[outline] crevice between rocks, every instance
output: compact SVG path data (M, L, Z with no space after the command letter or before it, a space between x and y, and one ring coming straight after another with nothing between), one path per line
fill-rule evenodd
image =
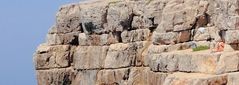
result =
M195 19L194 23L190 25L192 26L190 30L191 30L191 35L190 33L191 39L190 37L191 40L189 41L193 41L194 39L194 37L198 28L201 27L206 27L207 24L210 23L210 15L206 13L201 14L203 15L198 15Z

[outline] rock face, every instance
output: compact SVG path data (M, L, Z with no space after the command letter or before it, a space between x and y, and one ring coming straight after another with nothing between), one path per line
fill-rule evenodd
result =
M34 55L34 59L37 77L38 85L238 85L239 83L239 23L239 0L99 0L79 3L62 6L56 16L56 23L50 29L45 43L40 45ZM210 47L211 50L219 40L225 41L225 48L223 52L219 52L213 53L209 50L194 52L191 49L192 43L198 46L202 45Z

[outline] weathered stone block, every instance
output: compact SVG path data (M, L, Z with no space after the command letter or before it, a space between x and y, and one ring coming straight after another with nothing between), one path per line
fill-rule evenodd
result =
M166 78L166 79L163 85L226 85L227 83L227 79L226 75L219 75L221 76L213 75L204 74L194 73L174 73L170 75Z
M96 85L128 85L126 84L129 77L130 71L130 69L126 68L122 68L124 69L110 70L102 70L97 73L97 78L96 82L97 81Z
M196 16L205 12L208 5L208 3L204 3L200 4L200 1L182 1L172 0L170 1L169 1L163 10L161 24L160 22L159 26L156 30L157 32L164 31L176 31L187 30L192 28L196 21ZM202 10L199 10L200 9Z
M68 33L66 34L48 34L47 37L46 43L49 45L67 45L68 44L73 45L77 45L78 43L78 33Z
M216 40L216 41L220 39L221 38L219 34L219 30L220 31L217 27L207 27L206 33L208 31L209 36L210 35L211 40Z
M151 54L158 54L164 52L165 52L166 48L167 50L168 45L155 45L151 44L148 49L148 53Z
M185 42L190 40L191 38L191 30L185 30L187 31L183 31L179 32L179 34L177 42Z
M239 43L239 30L228 30L227 32L226 30L225 41L226 43L231 44L235 43Z
M119 39L120 35L115 34L111 33L107 34L95 35L97 34L89 35L88 35L84 33L80 33L79 36L78 41L79 39L79 45L82 46L100 46L113 44L119 42Z
M149 68L145 68L141 67L143 68L135 67L137 68L132 68L130 71L129 78L127 84L128 85L161 85L163 84L165 80L168 75L168 73L152 72L152 70L151 72Z
M68 17L61 22L57 22L54 28L54 25L49 32L50 33L65 33L78 32L82 32L83 27L82 29L82 23L80 21L79 16L75 16L77 15L69 17Z
M230 44L232 45L225 44L224 48L224 52L231 52L235 51L239 49L238 44Z
M227 76L227 85L237 85L239 82L239 73L237 72L233 72L235 73L229 73Z
M71 85L74 79L75 71L74 73L73 69L69 68L61 68L63 69L59 69L43 70L39 70L35 73L37 74L38 85Z
M134 65L135 60L136 56L137 51L136 53L136 51L137 47L133 44L129 44L117 43L119 44L114 44L110 45L109 49L107 53L107 55L105 59L104 67L107 68L113 68L128 67Z
M77 71L79 72L75 73L75 78L74 78L72 83L68 85L98 85L96 83L98 70L80 70L82 71Z
M85 4L80 5L81 10L80 13L80 22L82 22L82 26L84 33L88 34L97 33L95 34L100 34L106 32L107 30L103 27L104 23L105 23L109 22L107 20L107 16L108 4L103 2L97 2L99 3Z
M182 44L180 42L179 44L169 45L153 45L153 44L149 46L148 50L149 54L158 54L164 52L170 52L174 51L183 50L181 48Z
M109 47L107 46L79 46L76 48L76 52L74 54L73 62L74 68L79 69L100 69L104 67L104 64L107 53Z
M157 44L155 45L162 44L175 44L176 43L178 38L178 34L174 32L162 33L160 33L154 32L152 37L153 41L153 44Z
M146 29L151 27L155 27L154 24L155 26L153 19L154 18L148 18L148 19L142 16L134 16L133 19L132 24L132 28L135 29L145 29L146 27Z
M185 43L178 43L180 44L170 45L152 45L154 44L149 45L149 46L146 51L144 55L144 65L147 66L148 66L151 61L150 60L151 58L149 57L153 57L150 55L156 54L160 54L166 52L171 52L180 50L184 50L189 48L191 47L185 45L189 45Z
M63 22L65 18L66 19L69 18L71 16L78 16L81 10L80 5L81 4L69 4L65 5L61 6L61 7L58 11L56 15L56 22Z
M66 33L77 32L81 32L82 28L82 25L80 21L80 17L79 15L81 10L79 6L79 4L72 4L68 5L65 5L61 7L56 15L56 24L51 28L49 32L50 34L57 33Z
M148 39L149 39L150 34L150 30L148 29L139 29L137 30L127 31L123 31L121 35L122 39L123 44L124 43L133 42L140 41L144 41Z
M151 54L146 57L149 58L144 60L148 62L144 63L147 65L148 64L150 68L154 71L160 71L173 72L177 71L196 72L205 73L216 74L220 74L237 71L238 69L238 65L239 63L237 62L239 58L239 53L237 52L231 52L215 53L211 54L210 51L195 52L181 51L174 51L174 52L155 54ZM181 53L185 52L184 53L184 54Z
M118 1L117 3L111 2L113 3L110 3L107 13L107 19L106 17L107 22L104 26L105 29L106 27L106 30L112 31L116 30L117 31L123 31L123 29L130 29L132 21L131 23L132 19L133 21L132 7L131 7L124 1Z
M205 28L204 32L200 32L200 30L194 30L196 31L194 37L194 41L206 41L210 39L211 37L210 38L209 28Z
M216 70L217 74L219 74L229 72L239 71L237 70L239 70L238 66L239 68L239 52L224 52L220 57L220 59L217 66L217 72Z
M70 46L66 45L58 46L54 46L40 45L38 48L38 50L35 55L34 57L35 65L36 69L42 69L51 68L64 67L68 67L70 64L72 60L71 51L71 50Z
M220 57L220 53L210 54L210 52L205 52L207 51L201 52L189 52L189 50L185 50L183 51L177 51L165 53L156 54L152 54L147 58L150 58L149 65L150 68L154 71L162 71L171 72L180 71L193 72L210 73L215 73L218 61L218 60ZM182 54L183 53L185 54Z

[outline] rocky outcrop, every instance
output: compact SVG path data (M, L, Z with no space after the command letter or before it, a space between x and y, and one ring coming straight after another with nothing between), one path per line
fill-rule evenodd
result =
M37 77L38 85L239 85L239 53L238 49L239 41L239 0L98 0L96 1L90 1L82 3L69 4L61 7L56 16L56 22L50 29L45 43L40 45L34 55L34 59ZM219 40L225 40L226 45L223 52L211 52L215 45ZM198 46L202 45L210 47L210 50L194 52L191 50L192 42Z

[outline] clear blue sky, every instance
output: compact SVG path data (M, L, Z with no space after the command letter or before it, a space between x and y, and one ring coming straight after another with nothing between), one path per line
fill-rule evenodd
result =
M38 45L44 41L48 30L51 25L53 25L55 20L55 15L58 9L61 5L66 4L72 2L78 2L81 0L0 0L0 85L37 85L36 80L33 62L32 56Z

